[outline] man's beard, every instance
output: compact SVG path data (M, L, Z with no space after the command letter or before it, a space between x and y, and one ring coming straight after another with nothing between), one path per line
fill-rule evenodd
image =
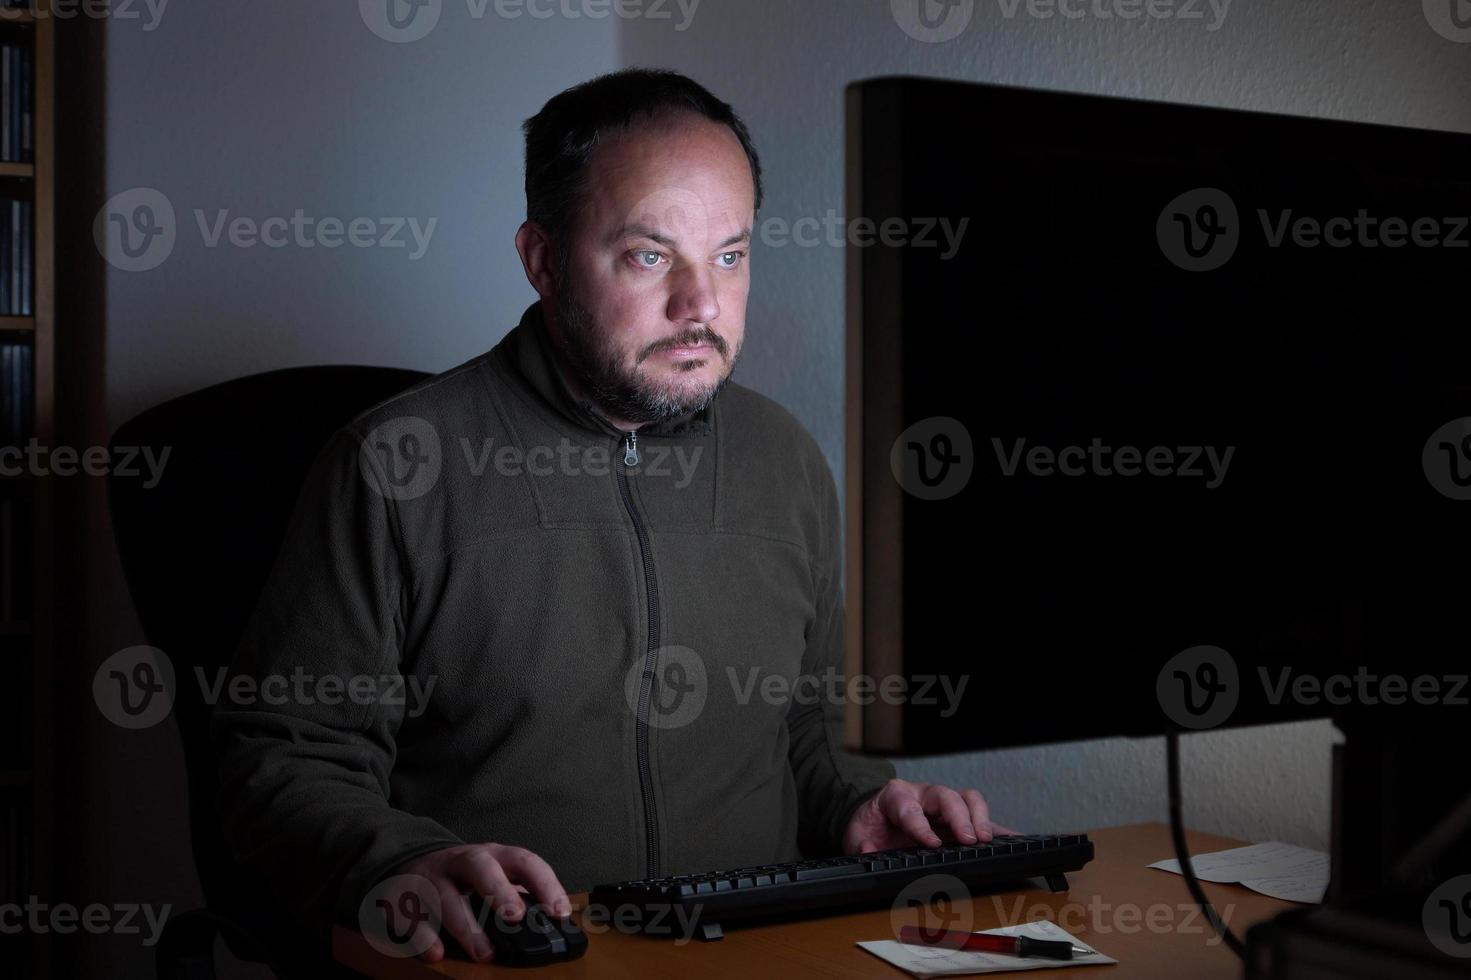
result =
M580 301L567 276L558 276L555 291L561 338L560 348L579 383L605 415L641 425L660 422L707 408L730 378L735 358L727 358L728 344L716 331L702 324L640 352L633 367L627 367L623 352L609 332L600 327L593 312ZM714 349L697 360L707 361L717 355L730 365L717 382L693 384L665 383L640 374L638 364L666 349L703 343ZM682 361L673 366L680 375L692 372Z

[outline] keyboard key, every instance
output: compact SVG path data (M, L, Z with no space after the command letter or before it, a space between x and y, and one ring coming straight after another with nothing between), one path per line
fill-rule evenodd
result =
M831 866L804 868L796 871L796 881L807 881L864 874L863 867L856 865L833 865Z

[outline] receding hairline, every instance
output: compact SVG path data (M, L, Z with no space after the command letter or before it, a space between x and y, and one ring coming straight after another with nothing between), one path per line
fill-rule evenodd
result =
M734 150L744 165L741 169L746 175L753 222L755 215L756 177L739 136L730 126L718 120L712 119L693 109L680 106L667 106L637 116L626 125L621 125L602 134L591 149L577 184L577 196L585 202L589 187L601 151L614 147L620 142L659 129L675 128L693 122L723 130L731 140ZM569 238L576 234L581 224L584 208L577 208L570 216L565 230ZM743 229L718 247L723 248L750 239L752 225L744 224ZM646 230L633 227L637 223L625 221L619 230ZM618 234L609 234L610 241L624 236ZM645 235L657 241L658 235Z
M744 164L744 169L751 181L754 201L755 174L745 148L735 130L725 122L713 119L690 107L680 106L660 106L650 111L638 114L627 123L607 129L594 140L588 155L584 177L600 151L650 132L676 129L693 124L695 128L712 128L722 132Z

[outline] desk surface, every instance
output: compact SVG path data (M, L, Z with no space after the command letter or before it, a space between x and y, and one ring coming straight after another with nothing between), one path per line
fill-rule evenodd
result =
M1041 980L1057 977L1240 978L1241 963L1215 936L1194 905L1181 876L1145 867L1173 854L1166 825L1151 823L1089 831L1097 856L1081 871L1069 876L1070 892L1055 895L1044 889L982 894L956 907L961 918L969 907L973 931L1039 918L1051 919L1094 948L1120 961L1118 965L1051 969L1035 974ZM855 945L859 941L893 939L897 913L882 909L769 925L729 929L720 941L679 943L593 926L587 953L577 961L516 973L551 980L566 978L651 978L679 980L690 977L868 977L892 980L910 976ZM395 959L376 952L357 932L339 927L333 934L335 959L371 977L428 979L509 977L512 968L450 960L432 966L413 959ZM1297 905L1260 895L1241 886L1203 883L1204 891L1238 936L1254 923ZM1186 836L1192 855L1243 845L1242 841L1191 831ZM901 922L918 922L919 910L909 910ZM574 906L580 909L587 896L575 895Z

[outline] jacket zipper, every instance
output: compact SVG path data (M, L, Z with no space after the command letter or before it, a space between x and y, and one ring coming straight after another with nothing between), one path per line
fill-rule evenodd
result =
M658 825L649 758L648 734L655 660L659 640L658 621L658 599L651 550L645 527L639 516L633 500L626 470L639 462L635 431L624 434L624 470L618 470L618 481L623 501L634 525L642 559L646 587L648 622L648 643L643 663L636 718L636 749L641 793L646 825L646 844L647 878L658 878Z

